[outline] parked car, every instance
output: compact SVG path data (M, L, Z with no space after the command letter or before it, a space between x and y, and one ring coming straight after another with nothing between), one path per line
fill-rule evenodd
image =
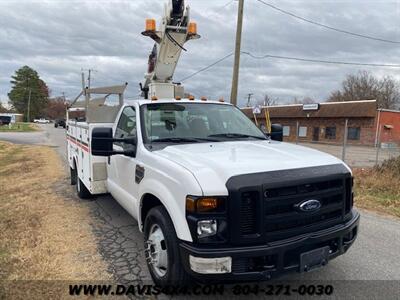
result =
M66 128L66 123L65 119L57 119L56 121L55 119L54 126L56 128L60 127L58 126L65 128Z
M49 120L44 118L39 118L41 119L34 119L33 123L34 121L34 123L47 124L51 122Z
M0 125L6 125L10 124L11 120L11 117L9 116L0 116Z

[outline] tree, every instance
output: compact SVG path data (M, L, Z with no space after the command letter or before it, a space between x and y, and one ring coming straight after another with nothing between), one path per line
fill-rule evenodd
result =
M272 106L276 105L277 101L277 99L273 99L267 94L265 94L264 97L264 102L262 104L266 106Z
M27 119L28 117L28 110L29 94L30 94L29 117L30 121L36 117L42 117L43 111L46 107L48 102L49 90L45 82L41 79L36 71L27 66L23 66L22 68L18 69L12 77L11 84L12 84L12 88L8 95L10 103L17 112L24 114Z
M332 92L327 100L329 102L355 101L364 100L377 100L378 108L395 109L400 103L400 94L398 82L390 76L386 76L381 79L377 78L367 71L362 71L355 75L347 75L346 79L343 81L341 90L337 90Z
M6 113L10 111L5 107L3 105L0 100L0 113Z
M61 119L65 118L66 110L66 106L65 99L62 97L56 97L58 98L49 99L47 107L45 111L46 116L51 119Z

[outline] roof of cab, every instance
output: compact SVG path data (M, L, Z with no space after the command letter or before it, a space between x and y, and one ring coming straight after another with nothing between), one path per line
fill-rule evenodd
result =
M165 99L151 100L146 99L130 100L126 100L125 103L126 104L132 105L138 102L140 106L148 104L163 103L192 103L211 104L209 103L218 104L222 104L231 105L230 103L226 102L211 100L203 100L199 99L191 100L185 98L185 99L178 100L174 99L167 99L163 98Z

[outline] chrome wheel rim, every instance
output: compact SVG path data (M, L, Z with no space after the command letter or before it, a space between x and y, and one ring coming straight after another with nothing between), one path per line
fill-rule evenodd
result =
M168 268L168 255L165 238L163 232L160 227L155 223L150 229L148 238L145 244L145 248L146 258L149 265L160 278L166 275Z

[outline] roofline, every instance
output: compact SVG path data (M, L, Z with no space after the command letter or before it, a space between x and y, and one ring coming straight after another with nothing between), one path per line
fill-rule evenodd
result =
M370 103L375 102L376 104L377 100L356 100L354 101L349 101L333 102L329 102L319 103L323 105L326 104L342 104L359 103Z
M312 103L309 104L313 104L326 105L339 104L345 104L364 103L370 103L377 102L377 100L356 100L354 101L350 101L332 102ZM270 108L290 107L303 106L308 104L306 104L288 104L284 105L279 105L267 106ZM245 107L241 109L254 109L251 107ZM265 106L260 106L263 107L267 107Z
M377 110L380 111L387 112L400 113L400 110L385 109L380 108L380 109Z

